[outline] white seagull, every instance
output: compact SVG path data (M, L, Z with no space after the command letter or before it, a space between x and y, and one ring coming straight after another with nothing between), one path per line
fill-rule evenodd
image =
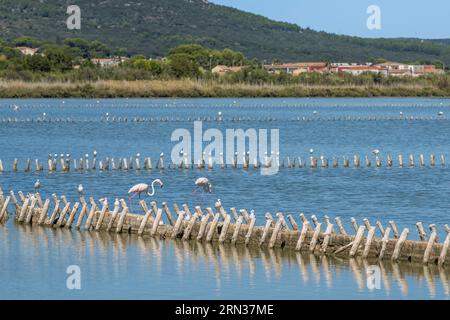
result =
M84 189L84 188L82 184L79 184L77 190L81 197L82 193L83 195Z
M37 179L34 185L35 192L37 193L38 191L41 187L41 183L39 179Z

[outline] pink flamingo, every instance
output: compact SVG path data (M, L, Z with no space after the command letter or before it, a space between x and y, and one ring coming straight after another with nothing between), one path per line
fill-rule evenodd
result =
M207 177L199 177L195 182L195 184L196 186L201 188L202 189L201 200L201 206L203 206L203 199L204 193L212 193L212 185ZM196 193L196 189L194 189L194 197Z
M162 189L163 187L163 183L160 179L156 179L151 183L152 192L149 192L149 186L148 184L142 183L135 185L128 191L128 194L132 194L134 195L130 195L129 199L130 205L130 210L131 208L131 200L134 196L138 195L138 196L140 200L140 195L145 192L148 196L152 197L155 193L155 184L159 184Z

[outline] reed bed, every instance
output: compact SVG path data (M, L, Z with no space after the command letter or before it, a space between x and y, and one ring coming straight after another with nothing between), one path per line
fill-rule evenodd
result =
M119 98L128 97L132 98L165 97L184 97L188 98L205 97L378 97L382 96L399 97L450 97L450 88L441 88L437 86L413 84L379 85L295 85L263 84L250 84L246 83L224 84L209 80L187 80L153 80L131 81L104 80L92 82L36 82L14 81L0 81L0 98Z

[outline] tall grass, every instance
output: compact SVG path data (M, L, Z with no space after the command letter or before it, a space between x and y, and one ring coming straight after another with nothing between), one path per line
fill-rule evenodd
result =
M226 84L211 80L154 80L132 81L106 80L108 81L78 82L35 82L13 81L0 81L0 98L67 98L71 97L88 98L157 97L365 97L396 96L419 97L423 96L438 97L450 97L450 88L446 86L441 86L426 84L401 84L379 85L308 85L288 84L284 85L274 84L248 84L244 83Z

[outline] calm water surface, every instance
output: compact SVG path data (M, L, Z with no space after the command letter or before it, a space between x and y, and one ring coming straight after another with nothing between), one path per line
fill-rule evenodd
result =
M429 154L445 154L449 159L450 141L450 99L224 99L82 100L64 100L0 100L0 117L16 117L20 122L13 124L0 124L0 156L7 170L0 177L0 187L5 191L12 189L31 193L37 177L43 182L41 192L46 198L52 193L65 194L72 203L77 199L76 185L83 183L86 196L115 198L124 196L131 185L161 177L166 187L153 198L158 202L198 204L192 193L194 179L207 175L214 184L214 193L205 200L205 206L212 206L215 199L220 198L225 207L254 209L261 225L264 212L306 213L333 217L340 216L350 231L349 218L354 217L361 223L363 218L383 221L395 220L399 228L410 227L412 238L416 238L414 224L418 221L439 225L441 240L444 236L442 225L449 222L449 167L381 168L285 169L275 176L261 176L257 170L176 171L154 172L100 173L40 174L12 173L10 169L15 157L23 167L26 158L46 160L49 153L70 153L75 159L97 150L100 159L132 156L137 153L155 160L162 151L169 155L174 143L169 140L174 129L181 128L193 130L193 119L197 117L215 117L221 110L225 122L205 121L202 127L224 130L228 128L280 129L280 155L307 158L312 147L317 155L335 156L370 155L371 150L378 148L384 157L389 152L393 155L424 154L428 163ZM168 241L145 240L134 237L19 226L10 221L0 228L0 298L183 298L286 298L411 299L449 299L448 272L432 267L384 264L382 289L372 291L366 288L365 261L330 259L277 251L255 251ZM73 264L80 266L82 271L82 291L66 290L66 267ZM42 116L45 112L47 118L70 119L70 122L32 124L24 120ZM113 116L146 119L142 122L114 123L100 120ZM167 116L170 121L159 121Z

